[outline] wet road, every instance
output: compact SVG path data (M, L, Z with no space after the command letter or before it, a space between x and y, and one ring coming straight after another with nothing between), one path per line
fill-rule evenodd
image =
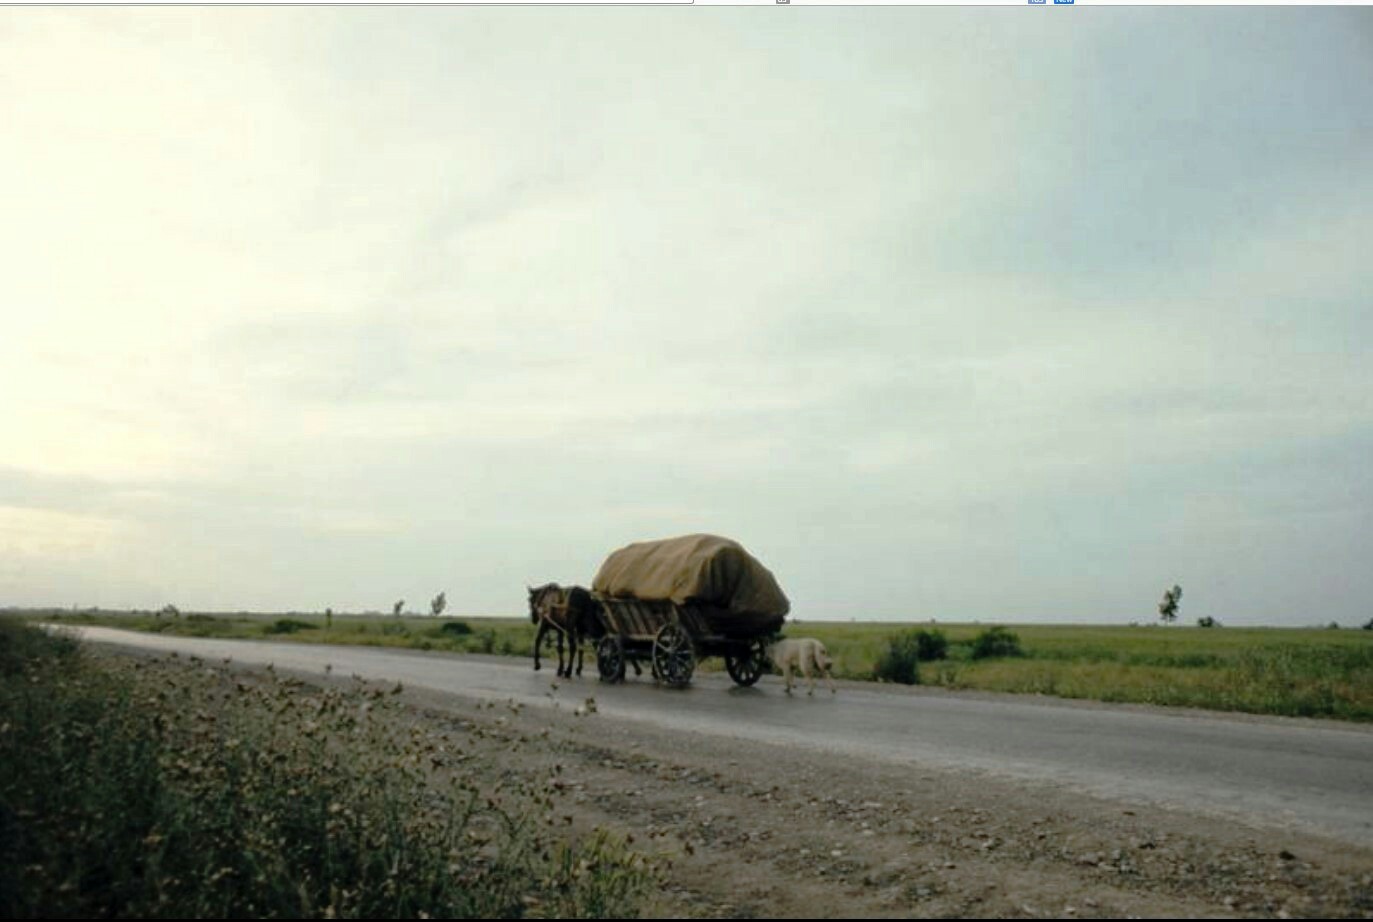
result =
M1102 705L1023 696L972 694L843 683L836 697L820 686L813 698L803 692L787 697L779 677L767 676L753 689L736 688L724 674L698 674L689 689L658 688L647 676L614 687L597 681L593 662L584 678L557 681L548 665L536 674L527 661L386 649L169 637L90 627L78 629L87 641L109 643L319 674L329 665L335 675L390 681L465 696L551 707L556 699L567 706L593 696L603 718L644 722L682 731L843 752L861 772L863 758L988 773L1003 778L1053 784L1131 804L1164 805L1259 825L1290 828L1373 847L1373 728L1336 722L1226 715L1188 710Z

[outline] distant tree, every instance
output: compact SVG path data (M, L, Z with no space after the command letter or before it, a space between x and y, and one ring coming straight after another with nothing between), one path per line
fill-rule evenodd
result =
M1159 615L1162 621L1169 623L1176 621L1182 591L1180 586L1175 584L1171 589L1166 590L1162 600L1158 606Z
M396 602L393 607L393 615L399 618L404 606L404 600L402 599Z
M1198 627L1207 628L1218 627L1222 626L1220 622L1210 616L1205 616L1198 619L1197 623Z
M179 618L181 613L177 607L172 604L168 604L158 612L158 617L165 615L175 618Z
M327 627L332 627L333 619L333 612L331 607L327 607L325 612L326 624Z
M1365 630L1373 631L1373 618L1371 618L1361 627Z
M446 606L446 593L442 591L431 601L431 612L434 617L438 617L444 610Z
M1326 627L1332 630L1338 630L1340 626L1337 621L1330 621Z

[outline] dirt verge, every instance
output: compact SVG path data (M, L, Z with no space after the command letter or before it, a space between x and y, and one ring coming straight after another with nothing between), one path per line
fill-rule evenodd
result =
M550 691L551 709L493 703L411 688L398 695L414 732L434 736L441 748L498 780L534 779L560 792L562 821L577 831L602 827L632 838L636 848L668 857L666 882L648 907L653 917L779 917L1373 917L1373 851L1300 834L1243 827L1157 807L1110 802L1046 785L1032 786L912 764L875 763L797 747L750 743L611 720L595 712L595 683L580 682Z

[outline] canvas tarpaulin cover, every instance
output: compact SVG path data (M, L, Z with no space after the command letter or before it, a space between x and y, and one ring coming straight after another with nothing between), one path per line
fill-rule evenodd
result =
M670 539L635 543L615 551L604 561L593 582L593 590L608 596L637 598L643 600L670 600L678 604L704 603L739 614L785 616L791 606L772 573L735 541L714 535L696 534Z

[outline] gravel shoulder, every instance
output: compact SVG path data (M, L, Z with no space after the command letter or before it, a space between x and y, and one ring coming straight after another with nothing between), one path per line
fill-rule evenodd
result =
M712 917L1204 917L1236 915L1315 917L1373 915L1373 853L1318 839L1217 824L1168 810L1138 808L969 774L855 763L790 747L737 743L603 721L581 701L568 701L565 714L487 705L479 712L486 731L505 741L487 754L507 771L557 773L559 784L571 792L574 823L618 829L672 856L671 881L655 905L654 915ZM424 720L465 719L475 705L417 692L409 698Z
M876 762L790 745L752 743L610 719L596 711L597 683L581 680L550 687L551 709L408 688L397 696L414 733L434 734L495 780L537 779L558 791L564 821L574 830L607 829L632 838L635 848L667 858L667 880L648 908L651 916L716 918L779 917L1373 917L1373 850L1292 832L1228 824L1157 806L1111 802L1048 784L1013 783L976 772ZM331 681L316 673L303 678L316 685Z

